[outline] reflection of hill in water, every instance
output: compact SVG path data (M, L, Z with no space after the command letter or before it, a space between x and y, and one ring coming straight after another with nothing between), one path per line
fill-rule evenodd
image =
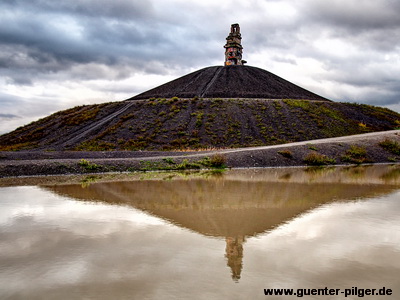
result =
M45 188L58 194L83 200L129 205L205 235L224 237L229 236L249 236L266 231L316 206L336 200L351 200L387 194L394 190L398 185L391 186L384 184L386 175L394 170L386 168L384 173L379 167L344 169L330 169L305 172L303 169L280 169L264 172L260 170L252 171L247 170L230 172L219 177L205 179L197 178L186 180L179 179L170 181L156 180L107 182L93 183L83 189L81 184L54 185Z
M227 263L232 271L232 279L239 280L242 268L243 244L246 238L269 230L317 206L337 200L345 201L379 196L388 194L398 189L398 185L388 185L383 183L388 179L383 174L392 174L394 170L384 171L380 167L374 168L310 170L306 172L302 169L281 169L272 171L252 170L234 171L215 178L201 179L181 179L168 181L158 180L136 181L138 180L94 183L84 187L80 184L52 185L44 188L60 195L88 201L102 201L106 203L128 205L162 218L201 234L225 238ZM397 180L397 176L391 176L390 181Z

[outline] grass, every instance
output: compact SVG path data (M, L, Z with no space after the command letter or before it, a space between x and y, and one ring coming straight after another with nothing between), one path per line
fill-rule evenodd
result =
M305 110L308 110L310 106L310 102L308 101L302 100L288 99L284 99L283 102L289 106L293 107L297 107L301 108Z
M166 170L184 170L197 169L201 169L201 165L197 162L190 162L189 160L185 159L180 163L174 163L168 162L162 161L164 162L152 161L141 161L139 170L144 171Z
M372 162L367 158L367 152L365 148L363 147L358 146L354 145L351 145L351 146L341 158L342 161L352 163L359 164Z
M35 143L27 142L23 143L19 143L10 145L0 145L0 151L14 151L25 150L30 149L35 147L36 145Z
M86 106L88 107L84 107L84 109L75 113L67 118L64 119L64 124L72 126L81 124L84 122L95 118L100 110L100 106Z
M208 157L206 158L202 161L201 162L204 166L208 167L221 169L226 168L226 158L224 155L220 154L217 153L208 158Z
M200 160L192 161L185 159L180 163L176 162L171 158L165 158L161 161L141 161L140 164L139 170L144 171L167 170L185 170L210 168L215 169L219 169L221 170L226 168L226 159L224 155L219 154L215 154L210 157L206 157Z
M400 155L400 144L396 141L388 139L385 139L379 143L379 146L393 154L398 155Z
M204 113L202 112L198 112L196 115L196 127L200 127L201 126L203 121L203 117Z
M336 160L325 155L315 152L310 152L309 154L304 157L303 161L308 165L315 166L328 165L335 164L336 162Z
M163 161L169 164L176 164L176 162L171 158L164 158Z
M85 170L90 171L94 171L98 170L102 168L102 166L92 163L89 161L85 159L81 159L78 164L80 166L84 168Z
M289 158L293 158L293 155L291 151L289 150L281 150L277 152L279 154L283 156L284 157Z

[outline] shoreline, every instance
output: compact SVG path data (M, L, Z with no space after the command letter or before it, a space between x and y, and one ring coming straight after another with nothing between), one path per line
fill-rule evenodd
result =
M400 144L400 130L391 130L391 131L371 133L356 135L278 145L193 152L170 151L166 152L158 151L103 151L99 152L77 151L56 151L52 152L36 151L0 152L0 177L60 175L67 175L145 171L169 170L210 169L209 161L218 156L223 158L223 164L228 168L258 168L281 167L301 167L313 165L313 161L306 161L307 157L320 158L326 158L320 165L334 165L379 164L383 163L392 164L400 163L400 155L390 152L379 144L386 139Z

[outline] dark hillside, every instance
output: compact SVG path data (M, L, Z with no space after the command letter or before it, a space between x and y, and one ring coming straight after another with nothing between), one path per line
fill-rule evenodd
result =
M83 106L59 112L0 137L0 150L40 149L57 150L73 149L78 150L152 150L222 148L277 144L298 141L356 134L360 133L395 129L400 126L400 115L387 109L371 106L327 101L238 99L179 99L175 97L171 99L160 99L141 101L126 101L97 105Z
M209 98L249 98L272 99L289 99L328 100L320 96L302 88L274 74L259 68L248 66L215 66L202 69L189 74L133 97L127 100L147 99L152 98L169 98L173 97L188 98L198 97Z

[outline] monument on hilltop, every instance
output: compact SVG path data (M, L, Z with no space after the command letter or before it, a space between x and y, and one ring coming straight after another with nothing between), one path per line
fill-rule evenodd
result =
M241 37L240 28L239 24L232 24L231 27L231 31L226 39L227 41L224 47L225 49L225 66L234 65L243 65L247 62L246 61L242 59L243 48L241 44Z

